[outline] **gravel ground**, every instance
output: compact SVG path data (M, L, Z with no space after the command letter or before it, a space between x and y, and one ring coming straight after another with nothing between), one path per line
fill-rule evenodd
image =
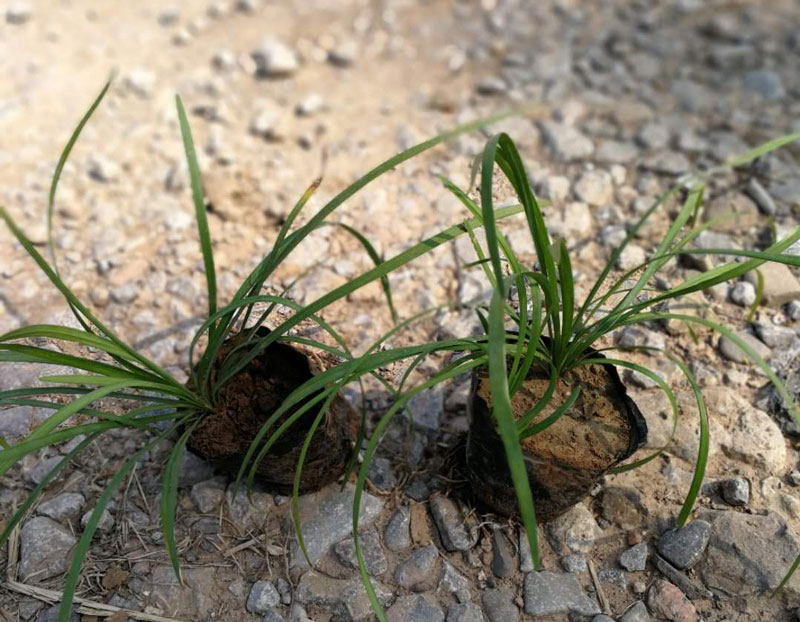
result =
M269 246L297 196L320 174L324 182L309 206L318 207L375 163L455 123L530 102L541 102L539 110L494 124L517 140L538 194L551 199L547 224L573 248L577 289L585 293L627 226L674 178L691 169L706 169L769 138L800 129L800 9L796 2L571 0L452 2L435 0L262 2L258 0L109 3L40 1L0 3L0 56L6 60L0 92L0 199L42 250L46 243L45 209L50 178L62 144L113 68L118 78L72 154L58 191L56 238L62 275L121 335L184 378L188 345L204 309L204 281L174 105L176 91L185 101L201 158L223 301ZM392 426L373 469L360 537L379 598L392 622L576 620L707 622L794 621L800 601L800 579L774 598L768 596L800 549L798 430L763 387L765 379L724 340L667 324L612 336L619 343L661 345L690 363L705 390L711 421L711 450L706 482L690 527L672 530L690 479L699 436L691 392L673 365L651 362L674 385L684 414L668 452L636 472L609 477L585 502L541 529L544 571L535 573L519 546L520 527L474 507L459 470L468 386L463 381L424 394L410 407L416 423ZM168 442L142 460L111 506L86 562L79 595L95 602L182 620L361 621L372 615L356 571L349 519L352 489L332 487L301 499L304 534L314 568L308 568L289 526L287 500L258 490L251 505L205 463L190 455L183 465L177 535L187 586L179 585L165 557L158 517L158 478ZM19 587L61 589L65 561L104 483L140 440L128 431L112 435L51 485L25 524L0 597L0 619L53 620L49 604ZM430 233L465 217L437 179L441 173L463 186L486 136L474 132L394 170L344 205L333 219L358 227L388 258ZM773 226L781 233L800 223L800 152L792 146L745 170L716 177L709 189L704 219L733 211L737 216L703 233L697 246L761 247ZM746 318L756 290L748 279L699 294L703 309L748 337L800 394L800 271L768 267L764 299L751 323ZM473 251L462 241L432 253L391 277L401 317L449 301L469 302L487 296L488 284L469 264ZM339 229L326 229L296 249L269 285L278 288L304 274L292 294L300 302L310 301L371 265L355 242ZM0 233L0 331L35 322L71 323L63 303L4 229ZM377 284L332 307L325 315L357 352L392 325ZM50 448L0 478L0 517L17 505L65 448ZM660 447L670 434L666 400L644 377L622 374L651 429L648 447ZM471 313L441 312L396 340L395 344L480 330ZM666 213L640 232L618 267L637 265L664 236ZM24 435L39 413L19 408L0 412L0 436ZM713 265L705 255L670 265L664 277L672 283ZM0 391L33 381L42 370L19 365L0 374ZM347 394L377 416L388 404L385 393ZM503 225L516 248L531 260L522 220ZM443 361L432 359L417 376L430 375Z

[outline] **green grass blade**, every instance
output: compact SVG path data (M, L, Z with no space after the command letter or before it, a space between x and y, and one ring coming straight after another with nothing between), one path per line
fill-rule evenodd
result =
M72 611L72 607L82 565L87 553L95 531L104 511L112 497L136 464L142 459L144 453L150 450L158 442L172 431L168 430L152 440L137 451L121 465L98 498L97 503L85 527L82 535L75 549L65 581L59 613L59 622L70 622Z
M308 430L302 446L296 467L293 481L292 500L292 517L299 546L309 566L314 567L309 557L302 532L302 528L299 507L300 488L303 468L309 447L320 424L324 419L333 400L336 396L342 385L337 385L325 401Z
M701 390L689 368L680 358L668 355L671 360L680 368L690 384L698 406L700 426L700 433L698 451L692 482L688 493L677 520L678 527L683 527L689 519L698 495L701 489L707 465L709 448L709 424L707 410Z
M165 547L176 577L183 584L185 583L181 573L175 536L175 524L178 496L178 482L180 471L180 466L187 442L197 423L197 421L183 432L171 450L163 473L160 506L160 514Z
M521 433L536 417L549 403L554 393L557 382L557 375L551 366L551 372L547 387L541 398L537 400L533 407L527 411L524 415L517 420L517 428ZM530 350L535 348L528 347Z
M61 353L43 348L14 344L0 344L0 354L3 360L9 362L31 362L69 367L120 379L135 379L160 380L157 376L145 373L135 373L119 367L81 357Z
M12 219L3 206L0 206L0 219L4 220L14 236L41 269L62 294L70 305L79 311L86 318L101 332L120 349L124 351L124 358L141 364L174 385L181 386L170 374L126 344L120 339L82 304L49 265Z
M531 426L523 430L520 435L520 440L540 433L556 423L573 405L579 396L582 389L581 385L577 385L572 391L565 402L556 409L542 421Z
M535 570L540 567L540 553L538 545L538 534L535 510L521 446L517 431L510 399L507 373L506 350L506 335L503 316L503 304L504 296L496 289L490 305L489 324L489 357L488 361L493 415L497 423L498 431L503 443L507 460L517 497L520 512L526 531Z
M323 223L327 225L340 227L354 237L363 247L377 267L383 262L383 258L377 251L369 240L361 233L356 229L344 223ZM388 276L384 275L380 280L387 302L392 317L392 321L396 323L398 320L398 315L393 303L390 284Z
M763 298L764 288L764 278L762 273L759 269L755 271L757 280L756 289L756 295L754 301L749 310L746 320L748 324L752 322Z
M304 308L272 330L269 336L262 341L258 348L253 348L251 352L234 366L218 378L217 385L222 385L242 369L271 343L297 325L317 312L365 285L391 273L398 268L465 233L468 229L480 225L476 219L471 219L442 231L413 246L366 272L308 304ZM520 212L520 207L497 209L495 213L496 218L504 218Z
M791 579L794 574L800 565L800 556L799 554L781 581L772 594L773 597L779 593Z
M623 473L640 467L656 458L666 451L673 440L676 432L679 419L679 411L676 398L674 393L663 379L650 369L636 363L608 357L610 358L591 358L583 359L579 364L580 366L592 364L610 364L635 370L649 378L664 392L670 404L672 412L672 427L670 435L665 445L646 457L631 463L609 469L609 473ZM652 350L651 347L631 348L637 350ZM607 348L607 350L619 348Z
M58 475L61 471L91 444L99 435L99 433L93 433L83 440L74 448L63 457L45 476L25 498L8 522L0 535L0 547L4 546L16 526L25 516L28 511L46 488Z
M558 271L561 290L562 321L561 352L565 352L572 335L575 293L574 290L574 282L569 254L566 246L566 242L562 239L559 246L560 251L559 256ZM557 369L560 369L560 360L556 362Z
M780 148L790 143L800 139L800 132L790 134L776 138L760 145L753 149L741 155L737 156L725 161L723 165L725 167L734 168L745 165L762 156L770 152Z
M65 165L73 148L79 137L84 127L100 104L105 96L113 79L109 79L93 102L76 127L61 154L57 163L51 183L48 198L47 221L47 230L48 244L50 251L54 269L58 273L55 247L53 235L53 226L55 198L58 184Z
M212 246L207 218L204 195L192 134L181 98L176 95L176 104L189 173L196 219L203 259L207 284L208 304L208 312L210 316L216 312L217 304L217 290L216 277Z

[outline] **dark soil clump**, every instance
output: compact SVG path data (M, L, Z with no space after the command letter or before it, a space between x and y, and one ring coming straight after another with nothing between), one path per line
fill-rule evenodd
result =
M280 406L288 395L317 373L324 371L330 362L315 353L307 353L283 343L273 343L220 390L217 410L201 419L188 441L189 448L211 462L219 469L232 474L238 472L246 451L262 426ZM310 492L336 480L342 475L351 451L351 426L356 420L352 407L337 395L316 432L306 455L301 482L301 492ZM281 493L290 493L303 442L320 408L315 405L291 426L271 448L258 467L258 480L269 489ZM296 409L283 415L269 431L274 432Z
M637 407L628 396L613 365L595 364L570 370L558 380L551 402L537 417L536 421L542 421L566 400L578 382L583 388L572 407L553 424L538 434L523 439L521 443L537 515L542 520L554 518L579 502L610 468L631 455L646 440L646 425ZM488 371L482 368L473 377L473 388L470 403L470 430L467 445L467 469L470 481L477 497L496 511L506 515L517 514L518 508L502 441L496 431L491 409ZM522 386L511 400L515 418L521 418L546 392L549 380L549 370L532 368Z

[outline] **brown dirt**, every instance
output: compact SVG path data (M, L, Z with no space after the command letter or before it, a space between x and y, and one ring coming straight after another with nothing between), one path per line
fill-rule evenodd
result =
M606 367L595 364L571 370L558 379L552 399L538 416L537 421L543 420L566 401L577 384L582 386L581 392L572 407L554 424L539 434L525 438L522 442L523 450L544 460L554 459L567 462L576 468L593 469L603 469L623 456L631 443L631 431L624 409L620 407L621 396ZM535 368L512 399L515 418L519 419L536 404L546 392L549 382L549 373ZM480 378L477 394L489 403L489 380L487 374Z
M536 420L540 421L564 403L577 383L583 387L577 400L567 412L547 429L522 441L528 476L539 518L544 521L556 517L583 499L609 469L631 454L644 440L644 424L633 402L628 398L616 372L611 365L590 365L568 371L557 382L553 398ZM467 468L472 486L478 499L502 514L513 515L518 511L516 498L501 439L497 433L491 411L488 371L482 370L473 378L473 397L470 402L471 424L467 448ZM545 394L549 380L548 370L535 367L511 401L515 416L518 420Z

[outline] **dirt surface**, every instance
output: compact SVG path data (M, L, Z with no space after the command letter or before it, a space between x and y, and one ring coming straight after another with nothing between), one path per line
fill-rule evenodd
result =
M537 110L493 124L395 168L346 202L330 219L357 227L387 259L468 215L438 176L469 189L471 164L491 132L507 131L518 144L537 194L551 200L545 211L551 235L568 241L580 302L625 232L655 197L688 170L705 170L765 140L800 128L800 7L792 0L763 3L741 1L409 0L202 1L113 3L38 0L0 4L0 200L43 254L47 254L46 210L51 175L69 134L113 70L117 77L65 166L55 203L55 242L60 272L71 288L120 334L185 382L189 345L208 305L174 98L179 93L188 111L202 171L222 302L227 301L269 248L294 203L319 176L323 180L299 222L385 158L460 122L533 102ZM709 468L692 518L745 517L761 528L741 527L736 546L713 526L708 552L693 567L670 574L657 562L658 542L676 519L692 481L699 439L698 409L691 388L674 364L651 353L619 352L619 357L650 366L675 389L680 415L673 438L671 405L660 391L636 373L620 373L648 422L649 441L636 458L667 449L641 469L609 477L563 519L541 527L542 567L592 600L602 591L614 620L640 600L657 622L793 622L800 602L800 583L769 598L787 558L800 550L798 436L790 420L756 399L765 377L707 329L651 322L638 334L615 333L596 345L661 346L689 364L706 396L711 436ZM335 485L300 500L306 543L321 553L309 571L300 560L287 497L257 490L249 503L224 474L189 454L181 474L176 540L186 583L178 583L165 553L159 515L160 476L173 440L154 445L111 501L110 518L93 542L77 592L89 601L180 620L361 621L371 617L347 541L352 497ZM470 378L458 379L421 395L388 427L369 477L363 539L390 621L460 619L462 605L489 622L592 620L565 605L552 614L533 614L532 576L520 549L520 526L476 503L462 467ZM390 341L388 347L482 332L470 305L491 292L468 239L461 237L395 272L390 278L400 317L446 304ZM763 248L772 232L795 228L800 217L800 151L791 146L746 168L716 177L709 184L704 220L733 209L738 217L697 240L697 245ZM692 295L688 312L719 320L760 344L775 370L791 378L800 336L800 272L767 271L765 295L753 318L747 318L755 289L748 278ZM47 525L66 543L84 531L81 519L122 464L146 439L140 432L120 431L105 436L49 486L32 512L42 525L51 500L77 503ZM288 286L296 303L309 303L374 265L357 241L339 227L317 230L288 257L267 285L274 294ZM62 299L10 235L0 226L0 332L38 322L75 325ZM45 570L23 582L18 566L37 541L26 531L21 550L3 551L0 618L45 622L51 600L43 589L62 589L64 551L49 551ZM323 311L354 353L362 353L393 324L380 287L374 282ZM0 478L0 516L7 517L66 448L42 449ZM612 273L617 277L655 250L680 203L673 199L639 233ZM290 47L298 64L280 76L259 76L253 55L266 37ZM377 382L344 390L351 407L365 406L371 430L393 400ZM715 265L707 255L670 261L656 286L677 283ZM1 411L0 427L13 440L41 421L41 410ZM525 263L536 263L525 222L515 217L501 227ZM44 369L17 364L0 370L0 391L34 383ZM739 568L757 568L734 595L706 592L718 574ZM641 541L650 554L643 570L623 570L619 556ZM279 596L263 612L248 605L251 590L266 580ZM750 499L734 506L723 495L724 482L744 479ZM432 376L447 360L434 356L411 374L411 384ZM514 200L507 184L497 183L496 203ZM405 369L400 363L381 372L397 381ZM690 599L660 589L666 577ZM601 573L596 582L580 559Z

